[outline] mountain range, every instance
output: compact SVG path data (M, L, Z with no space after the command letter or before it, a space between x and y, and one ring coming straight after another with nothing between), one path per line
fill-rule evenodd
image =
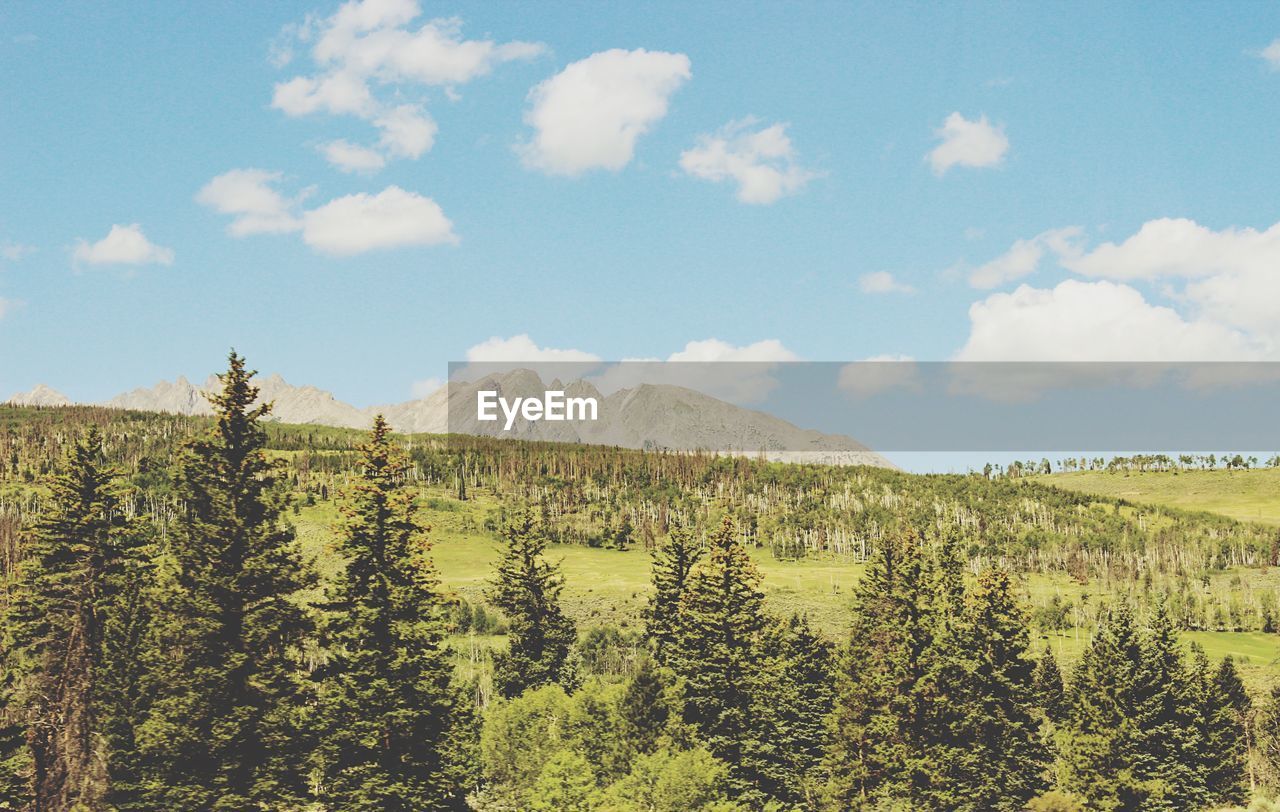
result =
M544 383L535 372L523 368L484 376L477 381L448 383L423 399L361 409L341 401L328 392L312 386L294 386L277 374L259 379L260 399L274 403L270 419L286 423L368 428L375 414L382 414L393 429L405 433L447 433L611 445L641 449L710 450L731 454L762 455L772 460L894 467L889 462L850 437L802 429L772 415L741 407L682 386L643 383L604 395L588 380ZM476 392L489 389L506 398L539 397L548 390L562 390L566 397L596 398L600 410L597 421L535 421L518 417L509 430L504 430L503 421L481 422L475 413ZM219 384L213 375L199 386L183 377L123 393L100 404L111 408L193 415L213 413L205 394ZM72 400L44 384L8 399L13 405L50 407L72 405Z

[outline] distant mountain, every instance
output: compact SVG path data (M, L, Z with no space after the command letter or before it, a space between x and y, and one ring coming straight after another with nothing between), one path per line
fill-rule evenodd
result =
M14 394L7 402L12 405L19 406L30 406L51 407L72 405L71 401L63 394L43 384L38 384L31 391Z
M210 377L201 388L193 385L184 377L179 376L174 382L162 381L151 388L138 388L117 396L107 401L103 405L113 408L161 412L185 415L212 415L212 408L203 393L217 383L216 377Z
M802 429L774 416L734 405L688 388L664 384L642 384L604 396L589 380L544 383L532 370L518 369L469 382L454 382L419 400L361 409L336 399L332 394L312 386L293 386L277 374L258 380L260 399L274 403L270 419L281 422L357 428L369 428L374 415L382 413L394 430L405 433L452 433L549 441L613 445L627 448L707 451L765 457L778 461L894 466L850 437ZM562 390L567 397L595 398L600 408L596 422L516 420L508 432L502 422L479 421L476 414L477 394L481 390L495 390L501 398L540 397L548 390ZM104 403L107 407L205 416L213 412L205 395L219 384L212 376L199 386L182 377L122 394ZM44 385L10 399L17 405L70 405L70 400Z
M364 428L371 424L372 415L338 400L331 394L312 386L293 386L277 374L257 381L260 391L259 401L273 401L272 419L280 422L325 425L356 428ZM115 408L165 412L187 415L212 415L212 409L204 393L212 391L219 385L218 379L212 376L198 387L181 376L175 382L163 381L150 388L139 388L113 398L103 405Z
M424 399L381 409L393 429L406 432L453 433L547 441L613 445L630 448L684 450L698 449L753 456L762 454L775 461L870 465L893 468L889 462L852 438L802 429L772 415L740 407L687 388L663 384L643 384L604 395L587 380L545 383L531 370L519 369L469 382L452 382ZM506 398L539 397L548 389L563 391L566 397L593 397L600 406L596 422L560 422L516 420L509 431L501 421L480 421L476 413L477 392L489 389Z

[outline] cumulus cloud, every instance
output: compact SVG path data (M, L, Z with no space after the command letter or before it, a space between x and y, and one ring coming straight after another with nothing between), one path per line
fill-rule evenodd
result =
M344 172L357 173L368 173L376 171L384 167L386 160L381 153L375 150L353 144L343 139L339 139L320 146L321 152L329 163Z
M768 363L797 361L801 358L776 339L761 340L747 345L739 346L714 338L688 342L683 349L672 354L667 358L667 362L729 362Z
M681 386L734 403L745 404L759 402L778 386L775 373L778 364L802 360L776 339L761 340L747 345L737 345L715 338L687 342L684 348L672 353L664 360L657 358L630 358L609 367L592 380L605 394L646 383Z
M256 234L275 234L299 230L303 224L294 212L307 192L292 198L283 195L274 187L283 177L283 173L251 168L232 170L214 178L197 193L196 201L221 213L233 216L227 231L233 236L240 237Z
M1127 237L1086 247L1082 229L1074 227L1049 231L1017 243L1004 256L975 270L971 282L982 288L1025 275L1052 256L1061 270L1076 276L1049 290L1024 286L1010 294L997 294L975 304L970 312L971 334L962 355L993 359L1013 351L1030 360L1069 357L1073 360L1167 360L1171 361L1280 359L1280 234L1280 223L1261 229L1246 227L1209 228L1187 218L1163 218L1148 221Z
M861 291L869 294L914 293L915 289L911 285L900 282L890 271L878 271L865 274L859 277L858 284Z
M691 341L665 358L629 358L605 365L598 354L576 349L560 349L540 346L526 333L506 338L495 336L470 348L466 353L466 365L450 372L452 380L476 380L485 375L522 366L533 369L546 383L558 378L566 382L584 377L606 395L643 384L663 384L681 386L736 403L751 403L761 400L778 385L774 374L779 363L802 360L779 341L770 339L739 346L716 338Z
M174 258L173 250L153 243L145 236L140 225L135 223L127 225L112 225L107 235L96 242L90 243L82 239L77 241L73 254L73 260L78 265L129 265L134 266L150 264L171 265Z
M716 182L731 180L737 184L737 198L740 202L754 204L771 204L784 196L796 193L819 174L797 165L793 146L786 132L786 124L779 123L753 131L756 121L749 118L728 124L716 133L699 135L696 146L682 153L679 163L684 172L695 177Z
M540 346L527 334L519 334L506 338L496 335L469 348L465 354L466 365L450 368L450 379L454 381L477 381L487 376L515 369L533 369L546 384L558 379L566 382L583 378L599 367L600 357L592 353L576 349L564 349Z
M379 144L391 157L417 158L432 148L438 128L434 121L424 113L421 106L407 104L395 107L374 119L374 123L379 129L381 133Z
M415 0L351 0L327 18L309 18L305 23L288 25L271 47L271 60L280 67L293 63L299 48L307 47L316 72L279 82L274 87L272 105L290 117L321 113L359 118L369 122L380 132L376 146L362 149L382 151L384 158L418 158L433 146L437 126L419 101L404 103L403 99L430 88L442 87L447 97L456 98L456 87L488 74L501 63L533 58L546 50L542 44L516 41L507 43L463 38L460 19L432 19L413 27L423 10ZM349 170L351 151L324 152L339 169ZM372 167L373 162L365 155L362 166Z
M615 49L594 54L571 64L529 91L530 106L523 119L534 131L532 138L519 148L526 166L550 174L575 176L592 169L620 170L633 159L636 141L666 115L670 97L691 75L689 58L685 54L655 51Z
M1280 71L1280 37L1271 42L1268 46L1259 52L1259 56L1268 64L1271 69Z
M315 208L304 211L301 204L313 191L309 189L289 198L275 188L283 173L254 169L237 169L215 177L197 195L197 201L233 218L227 232L236 237L258 234L301 232L303 241L317 251L331 255L348 256L379 249L458 243L458 238L440 206L430 198L393 185L376 194L355 194L337 198Z
M321 112L337 115L354 115L364 117L371 115L376 106L369 88L363 79L348 73L335 73L326 76L316 77L298 77L276 85L273 96L272 106L291 116L300 116Z
M842 366L837 377L837 389L854 400L862 400L884 392L898 389L919 390L921 386L919 368L913 357L908 355L878 355Z
M361 193L337 198L303 215L303 241L320 252L334 255L347 256L378 249L458 243L452 223L434 200L393 185L374 195Z
M1072 226L1043 232L1029 239L1018 240L1002 255L976 268L970 273L969 282L975 288L990 289L1027 276L1037 271L1047 254L1064 260L1080 253L1078 242L1083 235L1083 228Z
M1268 337L1280 347L1280 229L1280 222L1262 231L1251 228L1227 228L1215 231L1188 219L1159 219L1146 222L1137 232L1119 243L1107 242L1086 253L1064 258L1062 265L1070 270L1085 277L1126 281L1137 280L1159 281L1181 300L1192 306L1200 315L1232 327Z
M540 362L565 363L592 363L601 361L600 357L591 353L574 349L557 349L538 346L528 334L521 334L506 338L494 336L468 349L466 353L466 360L470 363Z
M1011 292L994 294L970 306L970 336L955 358L961 361L1185 361L1250 360L1260 357L1259 347L1243 333L1212 321L1186 319L1171 308L1150 304L1139 291L1130 286L1109 281L1085 281L1069 279L1048 290L1023 285Z
M1002 126L992 125L985 115L971 121L958 112L952 112L936 134L941 141L927 156L934 172L940 176L955 166L978 168L996 166L1002 161L1009 148L1009 142Z

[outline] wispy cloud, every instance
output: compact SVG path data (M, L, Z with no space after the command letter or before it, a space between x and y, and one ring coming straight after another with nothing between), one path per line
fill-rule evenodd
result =
M859 277L858 282L859 289L864 293L873 294L888 294L897 293L910 294L915 292L915 288L908 284L900 282L890 271L878 271L865 274Z
M699 136L696 146L682 153L679 163L684 172L695 177L715 182L732 181L737 184L737 198L740 202L754 204L772 204L784 196L796 193L821 174L798 166L793 145L786 131L788 125L780 123L753 130L757 122L753 117L727 124L716 133Z

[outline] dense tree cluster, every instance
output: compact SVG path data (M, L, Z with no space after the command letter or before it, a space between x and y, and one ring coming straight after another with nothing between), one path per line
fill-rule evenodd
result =
M468 441L459 445L393 437L381 418L359 444L340 431L272 427L243 360L233 353L210 419L198 421L84 411L78 424L54 409L20 424L45 452L66 450L62 464L32 466L34 446L11 441L10 477L47 483L23 492L21 521L5 529L0 734L0 808L44 812L143 810L613 810L617 812L728 812L751 810L1199 810L1241 804L1259 792L1280 790L1280 694L1251 698L1230 658L1216 664L1178 641L1188 607L1175 589L1151 603L1109 602L1079 660L1065 669L1050 650L1032 651L1033 614L1022 603L1018 569L1094 549L1158 560L1173 526L1209 551L1221 542L1246 558L1264 542L1253 529L1170 512L1132 538L1134 514L1037 486L977 476L931 479L912 492L896 472L770 466L757 461ZM642 543L652 551L652 584L642 633L577 629L560 602L564 578L546 545L595 539L612 548ZM482 606L445 594L419 514L422 481L459 500L497 491L508 509L493 529L503 542ZM866 571L852 594L847 639L829 641L803 617L772 614L752 548L796 555L853 546ZM300 554L291 519L297 495L342 501L335 572L322 581ZM462 678L452 634L504 632L484 676ZM1062 602L1036 610L1034 624L1049 629L1072 613ZM816 534L794 547L774 543L801 527Z

